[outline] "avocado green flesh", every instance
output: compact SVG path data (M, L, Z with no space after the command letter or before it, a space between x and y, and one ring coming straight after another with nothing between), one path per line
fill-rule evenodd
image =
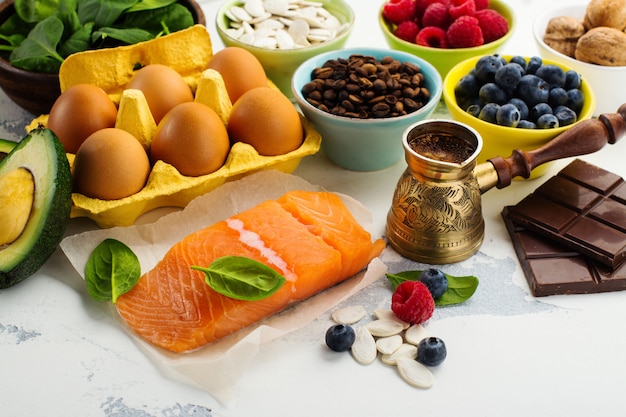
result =
M53 253L62 239L70 217L71 205L71 176L69 164L63 147L56 136L49 129L39 128L32 131L14 147L12 151L0 161L0 176L21 167L29 170L33 176L35 187L35 193L30 217L24 229L18 238L9 244L0 248L0 288L6 288L17 284L37 271ZM3 152L2 145L0 142L0 152Z

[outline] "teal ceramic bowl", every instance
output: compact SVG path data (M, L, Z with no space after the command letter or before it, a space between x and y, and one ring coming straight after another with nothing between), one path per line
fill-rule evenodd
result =
M328 51L340 49L344 46L352 31L354 24L354 10L343 0L319 0L327 10L337 18L341 24L347 24L347 28L334 39L309 47L294 49L271 49L253 46L238 40L228 35L230 21L225 13L234 6L243 4L241 0L227 0L220 8L216 16L216 27L218 35L226 46L236 46L250 51L260 62L264 68L267 76L287 97L292 98L291 89L291 77L298 66L308 59Z
M388 45L393 49L410 53L420 57L426 60L436 67L443 79L451 69L457 64L471 57L482 55L489 55L499 52L512 35L515 29L516 23L515 15L512 8L503 0L490 0L489 8L497 11L508 21L509 27L508 33L504 36L492 42L477 47L469 48L445 49L421 46L401 39L394 35L395 25L387 22L383 16L381 7L379 11L379 26Z
M292 91L296 102L305 116L322 136L322 148L331 161L344 168L356 171L373 171L383 169L393 165L403 158L404 152L402 144L402 134L407 127L430 116L440 102L442 91L442 79L437 70L425 60L406 52L375 48L350 48L337 51L327 52L307 60L297 68L292 79ZM328 59L347 58L353 54L372 56L379 60L388 56L403 62L409 62L419 66L424 76L425 87L430 91L430 98L423 107L414 112L398 117L364 119L338 116L319 109L306 101L302 92L303 86L311 81L311 74L314 69L322 66Z

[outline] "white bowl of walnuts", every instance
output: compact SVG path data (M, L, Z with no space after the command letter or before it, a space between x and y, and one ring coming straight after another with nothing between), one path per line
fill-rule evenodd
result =
M563 5L550 9L536 17L533 26L533 34L541 57L547 59L559 62L579 72L591 87L596 97L596 108L594 116L604 113L614 113L622 104L626 103L626 89L622 88L626 75L626 0L593 0L582 3Z

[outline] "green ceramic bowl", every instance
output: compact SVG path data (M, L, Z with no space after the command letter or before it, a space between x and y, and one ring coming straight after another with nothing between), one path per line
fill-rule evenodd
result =
M227 0L221 7L216 16L216 28L219 36L226 46L235 46L243 48L251 52L261 63L265 70L268 77L287 97L292 98L291 85L291 77L300 64L312 57L325 52L342 49L349 37L354 25L354 11L344 0L318 0L330 12L343 24L347 22L348 28L332 40L313 46L304 48L283 50L277 49L269 49L250 45L233 38L226 33L229 26L229 20L225 13L234 6L243 4L241 0Z
M596 103L595 96L588 82L583 78L581 88L585 98L585 101L577 122L571 125L552 129L525 129L501 126L484 121L464 111L457 103L455 96L455 87L461 78L469 73L475 66L480 57L474 57L459 63L449 71L443 82L443 99L453 119L473 127L481 136L483 140L483 148L477 160L478 164L496 156L507 157L511 155L513 150L519 149L529 151L540 147L558 135L574 126L581 121L592 117ZM531 178L536 178L546 173L549 164L542 164L531 173ZM566 70L571 69L554 61L543 59L544 64L554 64ZM502 55L506 60L510 60L511 55Z
M384 19L382 12L383 6L379 12L379 24L386 41L389 46L393 49L404 51L413 54L422 58L429 62L439 71L440 75L444 78L450 69L460 62L472 57L479 55L488 55L500 51L504 44L508 41L515 29L516 21L513 10L503 0L490 0L489 8L496 10L505 17L509 24L509 31L506 35L495 41L477 47L467 48L445 49L421 46L398 38L393 33L395 26Z

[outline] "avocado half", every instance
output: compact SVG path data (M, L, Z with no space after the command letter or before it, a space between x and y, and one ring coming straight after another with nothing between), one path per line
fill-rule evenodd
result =
M72 185L70 168L63 146L53 132L46 128L41 127L33 130L18 143L0 140L0 224L0 288L7 288L22 281L37 271L53 253L61 241L70 218Z

